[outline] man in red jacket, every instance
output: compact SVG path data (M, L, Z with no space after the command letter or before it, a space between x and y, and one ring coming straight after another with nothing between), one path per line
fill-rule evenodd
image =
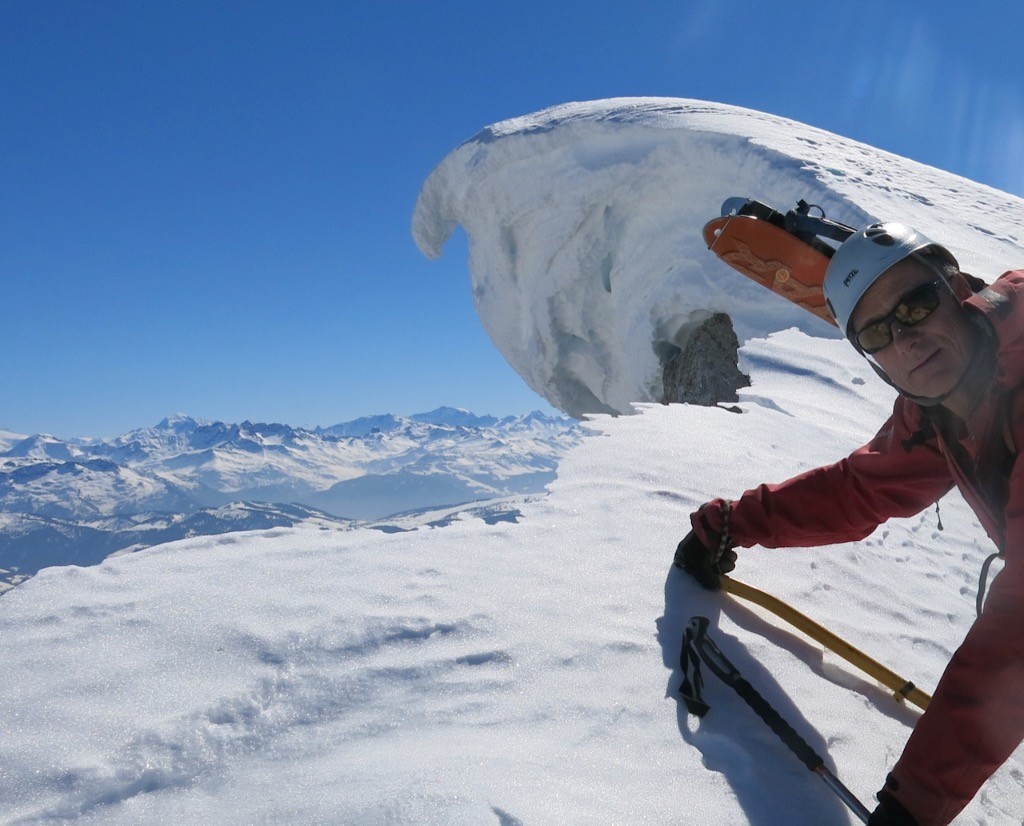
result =
M869 822L875 826L929 826L949 823L1024 739L1024 462L1016 462L1019 445L1024 444L1024 271L1006 273L989 287L961 271L950 251L908 227L888 222L854 233L836 252L827 269L824 288L830 311L852 344L900 394L889 419L870 442L835 464L810 471L778 485L761 485L733 501L710 501L691 516L692 532L679 544L675 561L706 587L718 588L720 575L734 568L737 547L802 547L862 539L889 518L914 516L957 485L1006 562L982 610L940 679L932 700L878 796L880 803Z

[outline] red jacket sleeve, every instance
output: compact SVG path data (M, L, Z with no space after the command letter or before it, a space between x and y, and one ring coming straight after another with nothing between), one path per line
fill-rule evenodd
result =
M965 807L987 779L1024 740L1024 546L1024 461L1017 460L1011 473L1006 518L1005 566L994 580L983 611L947 666L927 710L918 722L892 774L891 790L923 826L948 823Z
M891 417L871 441L837 463L812 470L779 484L763 485L747 491L732 504L729 531L734 546L805 547L863 539L889 518L912 516L936 501L952 487L953 481L946 462L933 439L922 442L913 438L920 429L920 409L903 399L898 399ZM718 544L713 534L722 532L721 500L716 500L697 511L691 519L695 531L706 544Z

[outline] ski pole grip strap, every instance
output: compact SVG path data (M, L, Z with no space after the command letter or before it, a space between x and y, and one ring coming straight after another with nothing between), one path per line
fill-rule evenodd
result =
M693 645L703 661L717 677L728 685L733 685L740 677L740 673L732 664L714 642L707 633L710 622L706 617L692 617L687 627L687 633L692 635Z
M680 661L680 665L683 676L683 680L679 690L689 713L702 718L711 708L703 700L703 679L700 658L694 645L694 634L689 625L684 633Z
M710 622L706 617L696 616L691 619L684 632L680 662L683 677L680 692L689 712L702 718L711 708L703 699L703 677L701 669L702 660L711 671L728 685L733 685L741 676L706 633Z

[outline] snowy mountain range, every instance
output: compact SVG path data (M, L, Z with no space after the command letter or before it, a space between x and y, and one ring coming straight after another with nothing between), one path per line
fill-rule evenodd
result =
M538 413L500 419L451 408L406 417L385 415L362 418L326 428L304 429L281 424L209 422L179 415L108 440L60 439L43 433L27 437L0 430L0 570L0 581L13 582L53 564L94 564L115 551L145 547L190 536L311 523L335 530L397 514L538 493L553 479L560 456L580 438L575 420Z

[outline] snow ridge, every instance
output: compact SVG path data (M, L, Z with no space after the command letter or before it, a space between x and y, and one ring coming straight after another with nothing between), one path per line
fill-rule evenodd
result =
M801 198L820 206L830 217L858 227L880 218L908 223L950 246L966 269L990 281L1024 254L1024 202L1019 198L794 121L733 106L673 98L626 98L566 104L490 126L446 156L424 183L413 216L413 236L424 254L434 259L457 225L469 234L470 266L476 308L491 339L532 389L569 415L630 412L632 403L662 401L665 357L683 348L692 329L718 311L731 316L741 342L792 326L818 337L835 336L833 328L735 273L706 251L700 230L729 196L749 196L788 210Z

